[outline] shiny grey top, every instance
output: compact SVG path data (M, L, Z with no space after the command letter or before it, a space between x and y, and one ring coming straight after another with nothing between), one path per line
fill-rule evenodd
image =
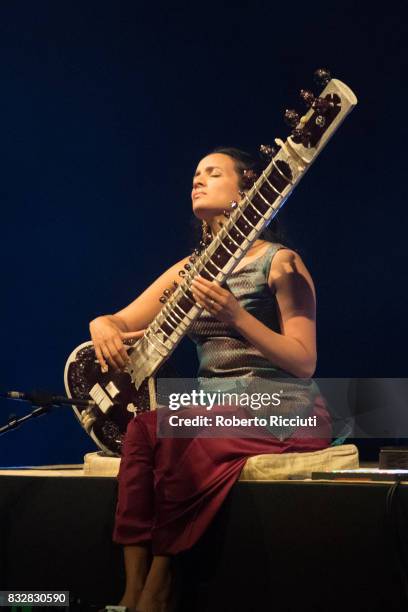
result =
M199 361L198 377L228 377L255 376L269 378L279 377L284 378L291 375L279 369L267 360L264 356L233 328L211 316L207 311L203 310L201 314L191 325L188 336L196 343ZM278 318L276 297L268 285L268 278L273 258L277 251L286 247L277 243L272 243L264 254L250 262L235 273L233 271L223 286L231 291L242 307L273 331L280 332L280 327Z

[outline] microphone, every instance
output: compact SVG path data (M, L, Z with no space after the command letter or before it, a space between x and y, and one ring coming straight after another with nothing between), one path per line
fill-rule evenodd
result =
M36 405L56 405L76 405L88 407L93 407L97 405L95 401L77 398L69 398L65 396L53 395L44 391L33 391L29 393L14 391L10 391L6 392L0 392L0 397L16 400L28 401Z

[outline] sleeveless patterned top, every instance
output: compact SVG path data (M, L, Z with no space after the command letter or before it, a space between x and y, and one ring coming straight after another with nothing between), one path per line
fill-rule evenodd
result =
M263 356L258 349L250 345L248 341L234 329L223 322L217 320L204 309L200 316L192 323L188 335L196 344L199 361L198 377L208 378L213 377L240 377L285 378L293 376L276 367ZM231 291L242 307L273 331L280 332L276 298L268 284L268 278L273 258L277 251L286 247L277 243L271 243L270 247L260 256L229 276L223 286Z

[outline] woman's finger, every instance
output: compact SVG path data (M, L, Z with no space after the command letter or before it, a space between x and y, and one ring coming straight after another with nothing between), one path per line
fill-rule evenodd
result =
M106 344L101 344L101 351L105 360L109 365L110 367L115 368L115 364L113 360L109 350Z
M193 279L192 283L196 282L203 286L216 290L217 292L221 292L221 293L225 291L216 281L210 281L201 276L197 276Z
M146 331L146 329L142 329L144 330L139 330L131 332L121 332L121 335L122 339L127 339L138 338L144 335Z
M210 281L201 282L199 277L193 280L192 285L192 289L196 288L200 290L207 295L208 295L214 299L225 296L229 293L218 285L214 283L208 282Z
M97 359L101 367L102 372L106 372L108 369L108 365L105 360L103 356L102 352L99 346L94 343L94 348Z
M202 287L198 285L195 285L192 287L193 295L195 290L197 292L199 296L203 296L209 300L213 299L215 301L219 300L222 296L221 296L211 289Z
M219 286L217 281L211 280L211 281L200 275L196 275L198 276L195 276L194 280L198 280L198 281L203 283L204 284L210 285Z
M205 294L197 287L198 288L192 288L191 290L194 298L198 306L204 308L204 304L203 303L205 298Z
M113 339L107 341L107 345L112 359L116 368L118 369L122 369L125 365L125 361L124 360L118 351L118 350Z
M197 286L198 287L193 287L192 290L193 296L196 297L196 296L200 299L204 299L207 297L205 292L203 291Z
M107 342L105 342L101 347L102 352L104 357L109 364L112 368L117 369L118 367L113 356L111 352L111 350Z
M217 314L223 307L215 300L208 295L206 295L198 290L193 294L198 304L209 311L213 311Z
M121 337L115 337L113 341L115 345L117 351L124 363L125 366L129 359L127 352L123 343Z

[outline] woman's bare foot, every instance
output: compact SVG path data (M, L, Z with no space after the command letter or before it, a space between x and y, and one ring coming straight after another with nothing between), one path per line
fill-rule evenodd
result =
M129 595L125 593L122 598L118 604L120 606L126 606L128 610L128 612L137 612L137 604L141 595L142 591L142 587L141 589L137 591L130 595Z
M142 593L145 581L149 571L151 560L151 554L148 546L142 545L130 545L124 547L124 556L126 575L126 584L125 591L118 605L126 606L130 612L136 612L138 601Z
M170 589L167 591L164 590L159 593L154 593L145 588L142 593L140 598L137 604L136 612L169 612L170 610L169 604L170 594Z
M172 607L171 600L173 599L174 575L174 570L171 557L157 556L153 558L153 562L148 575L142 592L136 608L137 612L170 612Z

